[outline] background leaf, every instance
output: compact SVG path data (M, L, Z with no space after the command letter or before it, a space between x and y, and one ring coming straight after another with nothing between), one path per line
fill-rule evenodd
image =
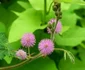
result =
M20 17L13 22L11 28L10 27L9 38L8 39L10 43L13 42L14 42L20 39L24 33L31 32L33 32L38 29L43 29L45 26L42 27L41 24L42 23L41 20L42 17L39 15L42 15L40 11L37 11L33 9L29 9L27 10L20 15Z
M21 67L22 68L16 68L12 70L20 70L18 69L22 70L24 69L25 70L29 69L30 70L58 70L56 67L55 63L50 59L48 58L40 58L26 65Z
M69 30L62 34L62 36L58 35L56 35L56 39L55 40L58 45L67 46L76 46L80 44L81 42L85 40L85 28L81 28L77 27L75 28L70 28Z

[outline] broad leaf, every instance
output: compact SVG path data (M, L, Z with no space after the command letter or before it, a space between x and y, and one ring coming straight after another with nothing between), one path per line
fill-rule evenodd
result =
M78 45L83 41L85 40L85 28L81 28L77 27L75 28L71 28L67 31L62 34L62 36L58 35L57 34L55 40L58 45L65 46L74 46Z
M44 2L45 0L36 0L38 1L34 0L29 0L29 1L33 7L34 9L39 10L44 10ZM46 0L47 6L47 10L48 9L53 0Z
M85 5L85 2L82 0L59 0L59 2L71 3L73 4L74 2L74 4Z
M29 32L27 33L31 32L31 33L38 29L43 29L45 26L42 27L41 24L42 23L41 20L41 15L42 15L40 11L37 11L33 9L29 9L27 10L20 15L20 17L13 22L10 28L9 37L8 39L10 43L13 42L17 41L17 40L21 39L21 38L23 34Z

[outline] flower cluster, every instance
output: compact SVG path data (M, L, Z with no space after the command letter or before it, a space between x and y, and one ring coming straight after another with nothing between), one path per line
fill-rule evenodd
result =
M21 43L23 47L28 48L33 47L34 46L36 41L35 36L35 35L31 33L27 33L23 35L21 39ZM19 59L23 60L27 58L27 56L26 52L22 50L18 50L16 53L16 57L20 58Z
M50 39L44 39L40 41L38 45L38 50L39 48L40 54L42 54L44 56L50 55L54 50L54 44L52 40ZM23 35L21 39L21 43L23 47L28 48L30 48L34 46L36 42L35 35L32 33L27 33ZM16 55L19 59L23 60L27 58L27 53L26 52L22 50L18 50L16 53ZM55 19L51 19L48 23L49 26L47 27L48 33L52 33L52 26L54 29L56 22L56 20ZM60 21L59 20L54 31L57 33L60 33L62 28L62 25ZM29 53L28 52L28 54L29 54Z
M52 19L48 22L48 26L47 29L48 33L52 33L52 31L55 31L55 33L59 34L60 33L62 29L62 25L60 21L59 20L56 26L55 30L52 28L54 27L56 23L56 19Z

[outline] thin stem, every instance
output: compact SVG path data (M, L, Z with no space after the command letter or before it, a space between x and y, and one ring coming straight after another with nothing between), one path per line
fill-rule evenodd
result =
M44 0L44 23L45 25L46 20L47 8L47 2L48 1Z
M55 33L56 28L58 21L58 15L56 18L56 23L54 27L53 38L52 40L54 41Z
M0 70L4 70L14 68L21 66L27 63L28 62L30 62L43 56L40 55L42 54L37 54L39 55L36 55L32 58L28 58L28 59L22 62L15 65L4 67L0 67Z
M29 46L28 48L28 53L30 58L31 57L30 50Z
M55 50L57 50L67 52L67 50L59 48L55 48Z
M48 10L47 15L50 13L51 7L53 3L53 0L50 5Z

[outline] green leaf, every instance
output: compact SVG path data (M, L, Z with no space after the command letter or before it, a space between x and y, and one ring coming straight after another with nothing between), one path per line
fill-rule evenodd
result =
M8 41L4 33L0 33L0 59L3 59L7 53L7 49L4 49L7 47L5 46Z
M65 3L62 2L61 5L61 10L63 11L64 10L68 10L70 8L71 4Z
M36 60L31 62L32 63L29 63L19 68L15 68L14 70L20 70L18 69L23 70L58 70L56 67L55 63L50 59L48 58L40 58Z
M85 2L82 0L59 0L59 2L71 3L73 4L74 2L74 4L85 5Z
M38 1L34 0L29 0L30 4L32 5L34 9L39 10L44 10L44 0L36 0ZM47 2L47 9L48 9L53 0L46 0Z
M64 60L62 58L59 64L59 70L70 70L68 69L73 70L85 70L85 49L79 46L77 52L75 49L74 51L79 54L75 56L76 58L75 59L75 63L74 64L70 62L70 59ZM73 52L73 49L72 50Z
M76 24L76 20L77 22L78 17L75 13L71 13L68 11L63 11L62 15L62 19L61 20L63 25L66 26L74 27Z
M84 62L79 60L76 58L75 60L75 64L71 63L69 59L65 60L62 59L59 64L59 70L70 70L68 69L73 70L85 70L85 63ZM85 59L85 58L84 57L84 59Z
M9 56L13 54L11 47L12 48L10 45L9 43L8 45L8 41L5 35L5 33L0 33L0 59L4 59L8 64L11 63L12 57L13 56Z
M7 23L8 19L8 15L6 9L4 9L0 4L0 22L5 23Z
M27 9L32 7L28 1L29 0L23 0L25 1L21 0L17 0L10 6L9 6L8 10L10 10L15 13L15 14L20 15L20 13L21 13Z
M12 60L13 57L7 56L5 56L4 59L8 64L10 64Z
M84 26L85 28L85 19L81 19L80 21L83 28Z
M5 26L1 21L0 24L0 33L3 32L7 31L6 30Z
M3 45L4 46L8 41L6 37L5 33L0 33L0 45Z
M19 18L16 19L12 24L10 28L9 37L8 39L10 43L13 42L17 41L17 40L21 39L22 35L25 33L29 32L33 32L38 29L42 29L46 27L47 26L41 26L41 22L42 24L41 19L41 15L42 15L40 11L37 11L33 9L29 9L27 10L20 15Z
M5 44L7 43L7 39L4 33L0 33L0 59L3 59L7 52L7 50L5 48Z
M85 28L81 28L77 27L75 28L71 28L67 31L62 34L62 36L58 35L57 34L55 40L58 45L65 46L74 46L78 45L83 41L85 40Z
M69 30L70 27L68 26L62 26L62 31L60 33L61 35L68 30Z
M2 60L5 56L7 54L7 50L3 49L0 49L0 60ZM1 47L1 46L0 45L0 47Z

